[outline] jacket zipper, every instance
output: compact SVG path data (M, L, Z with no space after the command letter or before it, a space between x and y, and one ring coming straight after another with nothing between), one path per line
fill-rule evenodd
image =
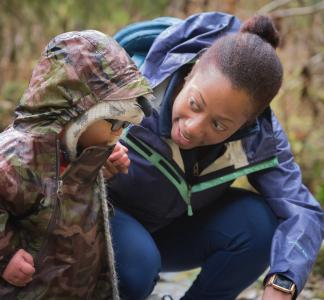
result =
M51 199L53 203L54 207L53 208L53 212L49 221L46 232L45 239L43 243L35 260L36 260L35 264L36 268L38 268L40 263L41 262L45 252L45 250L47 246L49 237L48 235L53 229L59 216L60 216L61 208L61 202L60 204L61 197L63 193L62 191L62 187L63 183L60 177L60 142L58 138L56 141L56 178L55 176L56 184L56 195L57 197L51 195Z
M187 201L187 215L189 216L193 216L193 212L191 202L191 193L192 195L191 188L192 188L191 185L186 185L188 186Z
M187 188L187 193L183 195L182 194L182 198L185 202L187 206L187 213L188 217L193 215L193 211L191 203L192 187L184 178L185 178L185 174L181 168L173 161L170 160L154 148L154 152L155 151L161 155L165 160L177 170L178 174L184 182ZM127 134L131 136L135 139L137 139L137 137L133 136L129 131L124 135L124 140L128 143L130 142L127 137ZM199 176L199 166L197 161L194 166L194 173L195 175L195 171Z
M191 203L192 189L192 185L187 183L187 190L188 188L187 197L187 215L189 216L193 216L193 211ZM200 176L199 175L199 165L196 161L193 167L193 175L196 177Z
M199 177L199 166L198 162L196 162L193 167L193 175L197 177L198 175Z
M166 176L165 173L165 169L162 171L155 162L150 160L150 156L142 150L133 142L126 135L132 136L133 139L142 141L134 136L128 131L124 137L125 142L131 146L137 152L154 165L172 182L177 189L183 199L187 205L187 212L188 216L192 216L193 212L191 204L191 197L192 193L198 192L218 185L235 179L241 176L245 175L278 165L278 159L275 157L271 159L257 164L253 166L247 166L241 170L237 170L233 172L208 181L197 184L192 186L186 182L184 173L173 160L171 161L158 151L154 149L150 149L151 147L147 145L144 141L140 142L149 149L151 153L152 151L157 153L168 163L175 169L178 176L180 176L183 182L182 183L186 188L186 190L182 189L172 180L168 178L173 176ZM199 176L199 165L197 161L193 167L193 173L194 177Z

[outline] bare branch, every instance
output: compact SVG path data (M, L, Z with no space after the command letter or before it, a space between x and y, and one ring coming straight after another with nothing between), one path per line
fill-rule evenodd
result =
M276 19L281 18L296 16L302 15L306 15L318 13L323 10L324 10L324 1L323 1L311 6L310 6L294 8L279 10L274 12L270 14L272 18Z
M270 12L275 10L280 7L294 0L275 0L267 4L260 9L258 11L259 14L265 14L270 13Z

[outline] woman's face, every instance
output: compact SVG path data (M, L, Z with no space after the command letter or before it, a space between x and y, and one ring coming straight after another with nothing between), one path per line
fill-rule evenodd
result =
M174 102L172 110L172 125L171 138L181 149L191 149L199 146L216 144L222 142L228 138L233 134L249 120L249 116L252 109L248 94L243 90L234 89L228 79L220 72L216 70L204 73L198 72L192 76L190 80L186 82L183 88L177 96Z

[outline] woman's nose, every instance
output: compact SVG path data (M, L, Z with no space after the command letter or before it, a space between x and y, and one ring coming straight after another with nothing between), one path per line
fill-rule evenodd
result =
M185 121L185 132L184 132L187 136L189 138L195 137L199 135L202 135L204 126L203 125L203 120L199 118L190 118Z

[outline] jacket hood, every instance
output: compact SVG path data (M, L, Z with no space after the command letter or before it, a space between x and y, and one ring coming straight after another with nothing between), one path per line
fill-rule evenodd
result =
M196 58L217 39L228 33L233 33L238 31L240 27L240 22L235 16L223 13L215 12L210 12L206 13L201 13L193 15L164 30L154 41L147 55L141 70L145 77L149 79L152 87L155 87L165 80L169 76L177 70L183 65L192 61Z
M15 112L14 125L16 129L30 131L41 134L48 133L59 133L69 121L81 115L95 105L104 102L113 107L109 110L115 112L105 118L116 119L122 114L118 108L114 109L117 100L129 101L134 115L134 106L137 106L137 117L129 120L139 124L144 115L136 98L143 96L147 98L151 97L151 89L148 83L140 73L125 51L110 37L100 32L93 30L79 31L69 32L57 36L48 44L39 62L33 72L29 86L20 101ZM127 110L127 106L123 106L123 110Z

